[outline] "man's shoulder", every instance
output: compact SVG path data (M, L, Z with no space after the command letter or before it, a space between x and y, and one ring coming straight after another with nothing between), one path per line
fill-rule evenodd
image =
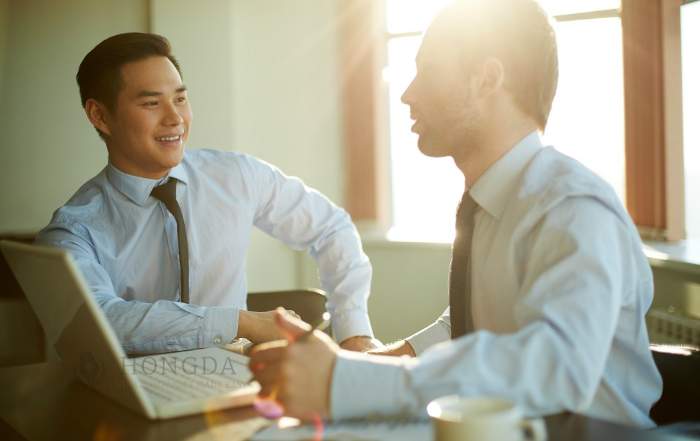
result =
M618 216L625 212L624 208L611 185L581 163L551 147L545 147L532 159L523 172L518 198L528 200L530 204L536 201L535 207L544 212L570 198L581 197L593 199L599 202L617 214Z
M110 185L104 170L97 175L84 183L68 200L64 205L57 210L57 214L62 214L66 215L78 211L85 215L91 214L96 212L105 205L105 202L108 197Z
M40 233L40 237L45 236L47 232L58 230L67 230L78 234L90 225L101 222L105 214L105 209L110 192L108 188L109 184L104 169L99 174L87 181L70 197L66 203L54 211L50 222Z
M529 215L522 216L523 222L527 219L531 222L536 222L549 213L560 208L563 203L584 199L592 202L596 206L601 207L614 216L625 225L630 226L631 221L623 205L612 186L585 166L576 160L550 147L545 147L532 159L522 172L521 183L514 201L513 207ZM592 206L588 203L582 203L581 207ZM574 201L572 205L579 206Z

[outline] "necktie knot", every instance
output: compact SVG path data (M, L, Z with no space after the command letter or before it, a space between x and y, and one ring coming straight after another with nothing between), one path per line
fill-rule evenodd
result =
M167 182L164 184L154 187L151 193L151 195L165 204L167 208L171 207L173 203L176 203L176 189L177 181L173 178L169 178Z
M474 216L477 206L477 204L471 196L468 191L465 191L457 211L456 222L456 226L458 231L467 228L473 224Z

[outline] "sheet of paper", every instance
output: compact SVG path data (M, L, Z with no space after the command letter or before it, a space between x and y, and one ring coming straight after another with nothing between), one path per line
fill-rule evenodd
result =
M433 435L431 423L427 421L405 420L366 420L335 422L327 422L321 427L316 427L312 425L302 425L291 423L288 418L283 418L276 425L272 425L257 433L250 439L254 441L274 441L313 440L318 439L340 441L421 441L432 439Z

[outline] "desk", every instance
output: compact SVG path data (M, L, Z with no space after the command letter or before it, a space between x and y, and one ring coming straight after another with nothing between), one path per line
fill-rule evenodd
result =
M162 421L151 421L98 394L75 380L55 362L0 369L0 439L12 440L25 438L30 441L41 440L93 440L97 441L180 440L196 441L213 440L245 440L262 427L266 422L257 416L251 408L233 409ZM681 438L627 427L573 414L561 414L545 418L550 441L562 440L673 441Z

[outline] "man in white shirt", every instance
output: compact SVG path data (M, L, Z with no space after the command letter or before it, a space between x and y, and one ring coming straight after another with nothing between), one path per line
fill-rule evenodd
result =
M448 394L501 396L517 402L529 416L570 411L642 427L654 426L648 411L661 394L661 380L650 354L644 316L652 301L652 276L634 225L610 186L577 162L542 144L537 131L544 131L558 80L556 41L548 17L534 0L462 0L449 5L430 25L416 59L417 75L401 99L410 106L420 151L431 157L451 156L466 179L462 206L472 205L471 225L457 234L450 277L451 290L461 277L465 282L461 288L467 303L462 311L448 309L432 326L370 355L342 351L321 333L293 344L268 344L253 352L251 368L263 387L263 396L273 390L288 414L306 419L359 417L374 414L424 414L428 401ZM275 320L291 342L306 326L281 311ZM459 247L467 248L465 266L459 266Z

